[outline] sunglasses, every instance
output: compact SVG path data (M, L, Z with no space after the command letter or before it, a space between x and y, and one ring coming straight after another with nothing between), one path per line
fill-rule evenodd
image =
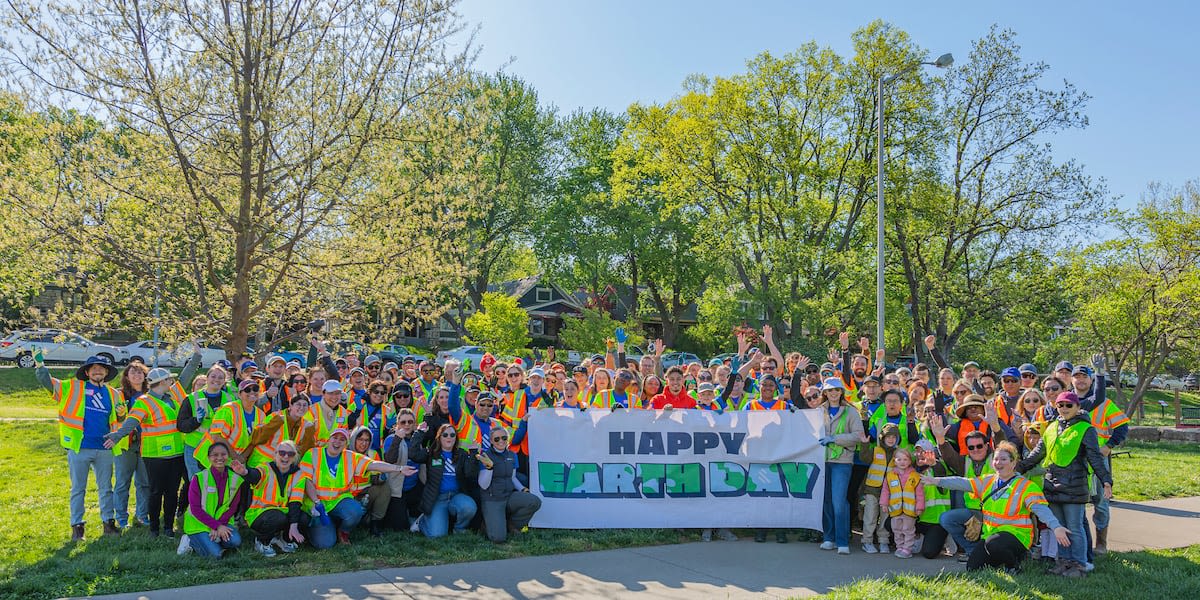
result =
M381 366L377 364L373 364L371 365L366 367L366 370L377 370L381 369Z
M1033 397L1025 399L1027 400L1024 401L1029 404L1042 404L1044 401L1040 398Z
M509 378L516 377L520 377L522 373L516 372L511 372L507 374Z
M899 383L899 379L886 379L885 378L884 383L896 385L900 384Z
M506 441L509 439L508 436L497 436L490 439L493 443L502 441Z
M1075 403L1065 402L1058 402L1060 403L1056 403L1056 407L1061 409L1066 408L1071 408L1077 406Z
M1059 386L1046 386L1042 388L1044 392L1053 392L1060 391L1063 389Z
M293 380L289 383L292 385L307 385L307 380L299 379L295 380Z
M376 395L381 395L386 393L386 390L378 389L374 390L370 390L369 394Z
M412 396L410 393L408 394L407 394L402 393L394 395L398 398L411 398Z
M435 369L422 369L421 371L422 373L431 374L435 373L438 371Z
M953 393L956 396L969 394L971 392L968 390L954 390Z
M1021 378L1028 378L1032 379L1037 377L1037 374L1026 373L1021 375Z
M978 445L968 445L967 448L969 450L978 450L983 449L987 447L986 444L982 444Z
M1002 378L1002 382L1007 383L1014 383L1018 382L1018 379L1010 377L1004 377L1006 378Z
M812 395L807 395L806 394L805 399L810 401L818 399L821 396L818 394L810 394Z
M492 402L480 402L476 405L482 407L493 407L496 405Z
M768 366L764 365L762 368L763 371L772 371L776 369L776 367L774 366Z
M404 425L410 425L415 424L415 420L407 419L406 420L402 420L398 421L399 424Z
M283 450L277 450L277 454L282 457L294 457L297 453L293 451Z
M447 432L440 435L441 438L452 438L456 437L456 433L451 432Z

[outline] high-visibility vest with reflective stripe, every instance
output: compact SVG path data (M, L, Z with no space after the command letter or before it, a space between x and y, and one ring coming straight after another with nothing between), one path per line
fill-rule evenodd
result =
M196 477L198 481L202 504L206 513L216 519L229 510L241 484L242 478L231 470L226 469L227 478L223 494L219 494L215 479L212 475L210 469L205 469L197 473ZM195 535L210 531L209 527L195 517L189 508L185 513L183 530L188 535ZM236 530L236 525L229 527Z
M210 407L204 390L198 391L189 396L194 416L197 412L197 406L204 405L205 415L197 429L183 434L184 444L193 448L198 446L210 428L213 418L220 406L237 400L236 396L229 394L225 389L219 391L222 400L216 409Z
M901 407L900 420L897 424L899 431L898 447L912 449L908 435L907 407ZM882 429L885 424L889 423L886 411L886 406L882 405L875 410L870 419L868 425L876 430L876 436L882 436Z
M889 497L888 504L889 515L893 517L904 515L917 518L916 499L916 492L920 482L920 477L915 470L911 470L902 482L894 470L889 470L885 479L885 484L888 488Z
M271 418L280 418L284 420L279 428L269 440L255 446L248 461L249 467L256 467L272 461L279 444L286 440L297 441L308 427L314 426L308 413L303 415L297 428L293 429L289 424L287 408L274 414Z
M925 485L924 490L925 502L924 509L918 519L921 522L931 524L938 524L940 515L951 509L951 492L948 490L944 490L935 485Z
M217 410L207 432L195 449L193 456L202 465L208 466L207 452L216 436L225 434L218 430L218 423L225 424L230 428L227 438L232 447L232 453L237 454L244 453L249 447L252 434L252 427L247 427L247 421L241 400L236 400L222 405ZM261 425L268 415L263 409L256 406L251 409L254 416L254 423Z
M59 439L61 447L77 452L81 449L85 408L84 399L86 382L73 378L60 381L58 412ZM109 417L109 431L113 432L119 429L120 423L126 415L126 406L121 392L110 386L105 385L111 401L111 407ZM128 447L129 441L127 436L112 448L113 455L118 455Z
M168 397L158 399L146 392L136 400L129 416L138 419L141 425L141 453L144 458L167 458L183 455L183 438L177 427L179 405Z
M969 457L964 460L964 476L970 479L982 477L992 474L995 472L991 464L991 455L989 454L982 463L982 467L977 470L974 466L972 461ZM964 496L964 504L966 508L973 510L980 510L980 505L979 500L968 494Z
M1105 399L1103 403L1093 409L1090 413L1090 420L1092 425L1096 430L1100 446L1106 446L1114 429L1123 425L1127 425L1130 421L1129 417L1110 399Z
M330 459L325 448L317 447L308 451L300 464L300 475L312 483L319 499L327 510L331 510L343 499L352 498L357 489L355 466L362 464L369 459L345 449L338 458ZM305 507L310 507L311 503L303 492L304 486L299 482L293 486L290 501L302 501ZM331 459L339 462L336 476L330 473L327 464Z
M972 496L977 499L988 498L982 505L983 523L981 533L981 540L999 532L1008 532L1018 539L1027 549L1032 545L1034 526L1029 504L1046 503L1041 490L1036 484L1021 476L1014 474L1014 479L1001 491L992 493L999 482L998 476L993 474L986 477L971 480Z
M959 421L958 437L957 435L958 449L961 456L968 456L967 444L966 437L974 431L979 431L984 434L986 443L990 446L992 442L990 428L987 422L983 421L977 426L968 419L963 419Z
M287 480L283 484L284 490L280 490L280 482L274 468L268 463L256 467L261 474L259 481L251 490L251 499L250 504L246 511L245 519L248 524L252 524L265 511L271 509L277 509L286 513L293 482L298 471L287 476Z
M830 437L847 433L848 429L847 419L851 408L846 405L842 405L839 410L840 413L835 421L832 423L833 427L828 433ZM836 460L846 449L840 445L835 443L827 446L827 456L826 460Z
M1079 421L1060 431L1059 423L1051 424L1043 433L1043 440L1045 451L1045 458L1043 464L1048 467L1052 464L1061 467L1067 467L1076 457L1082 444L1085 432L1092 427L1088 421Z
M528 407L528 399L527 388L522 388L505 397L509 400L504 404L504 409L499 416L501 423L512 431L516 430L526 416ZM519 454L528 455L528 436L518 444L511 445L510 449ZM611 389L608 396L611 402Z
M865 482L868 487L880 488L883 484L887 468L887 462L886 451L880 446L877 445L873 447L873 456L866 475Z
M745 406L744 410L753 410L757 411L768 410L786 410L788 406L788 402L780 398L776 398L771 406L765 406L760 398L751 401Z
M316 437L316 444L321 447L327 442L332 431L339 428L346 428L347 426L350 413L349 408L339 405L333 410L333 418L327 418L322 407L323 401L312 404L309 410L309 416L317 428Z

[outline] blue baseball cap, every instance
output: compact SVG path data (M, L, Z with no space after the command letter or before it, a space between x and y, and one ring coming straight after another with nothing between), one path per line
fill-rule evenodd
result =
M1020 379L1021 372L1015 367L1009 367L1004 369L1001 373L1001 378L1007 377L1011 377L1016 379Z
M1072 372L1074 371L1074 367L1072 363L1068 361L1062 361L1057 363L1054 369L1054 371L1066 370Z
M1094 374L1091 368L1084 365L1080 365L1073 368L1072 375L1084 374L1090 377Z

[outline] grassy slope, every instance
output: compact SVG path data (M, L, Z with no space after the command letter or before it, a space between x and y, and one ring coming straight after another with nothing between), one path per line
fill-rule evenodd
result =
M864 579L837 589L823 597L840 600L873 600L881 598L892 600L996 600L1029 599L1048 600L1081 598L1098 599L1117 599L1152 597L1162 599L1200 598L1200 546L1192 546L1185 549L1118 553L1098 558L1095 572L1083 579L1069 579L1045 574L1042 567L1027 563L1025 571L1016 578L994 570L984 570L976 574L957 573L933 578L904 574L881 578Z

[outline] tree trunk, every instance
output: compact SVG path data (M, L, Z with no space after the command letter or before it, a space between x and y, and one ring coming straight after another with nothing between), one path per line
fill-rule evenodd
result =
M628 256L631 280L631 287L629 313L627 317L639 317L640 313L639 308L639 276L637 259L632 250Z

